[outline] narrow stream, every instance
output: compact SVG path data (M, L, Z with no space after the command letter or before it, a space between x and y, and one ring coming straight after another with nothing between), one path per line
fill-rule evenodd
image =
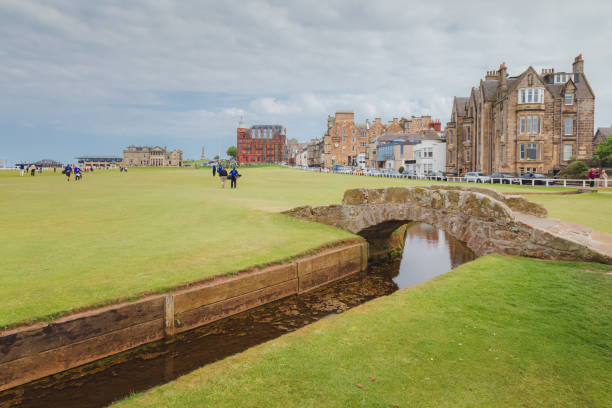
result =
M474 254L465 245L443 231L429 225L420 223L408 227L403 255L369 267L366 272L351 276L309 293L284 299L178 335L172 340L155 342L114 356L41 379L0 393L0 407L25 407L68 408L103 407L134 392L139 392L170 381L203 366L280 336L321 319L344 311L378 297L388 295L400 289L429 280L475 258Z

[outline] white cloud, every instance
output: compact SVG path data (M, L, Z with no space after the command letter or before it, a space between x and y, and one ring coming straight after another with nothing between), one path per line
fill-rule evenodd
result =
M353 109L359 119L429 113L446 122L454 95L466 95L486 71L505 61L514 75L530 65L569 70L573 57L581 51L585 57L585 70L597 96L596 125L608 125L612 120L612 83L608 72L612 62L612 52L605 34L612 31L610 16L612 3L604 1L583 1L579 7L558 1L472 2L338 1L315 4L310 1L263 0L214 2L155 0L84 2L73 0L0 0L0 127L19 128L18 123L32 122L41 130L52 120L60 120L64 130L82 134L81 144L108 135L110 151L117 138L156 135L188 144L199 138L226 141L234 137L236 121L243 115L249 123L284 122L292 136L305 139L322 135L328 114L340 109ZM43 153L53 141L42 137L35 144ZM35 147L14 144L3 150L21 152Z

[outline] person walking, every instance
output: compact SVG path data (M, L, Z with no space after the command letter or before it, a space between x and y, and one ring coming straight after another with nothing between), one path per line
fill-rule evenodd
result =
M237 181L238 173L235 167L231 170L230 175L230 182L231 180L230 186L232 189L236 189L237 185Z
M593 168L591 168L588 174L588 177L590 181L590 187L594 187L595 171L595 169Z
M25 170L25 166L22 162L19 166L20 172L20 176L24 176Z
M212 170L212 174L214 178L216 174L216 167L213 163Z
M228 174L226 169L221 166L220 165L219 175L222 189L223 188L225 188L225 185Z
M31 164L28 169L30 171L30 175L33 176L35 176L36 168L37 167L33 164Z
M82 176L82 174L81 170L77 165L74 169L75 177L75 181L77 181L81 180Z
M64 172L62 172L66 175L67 179L67 183L68 181L69 183L71 174L72 170L72 166L71 168L70 164L67 164L64 169Z
M602 181L603 187L607 188L608 186L608 177L606 172L605 169L603 169L600 174L600 177Z

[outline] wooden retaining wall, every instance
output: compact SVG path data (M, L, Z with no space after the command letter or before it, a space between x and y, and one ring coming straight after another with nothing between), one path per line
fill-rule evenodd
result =
M0 333L0 391L4 390L87 363L212 322L285 297L303 293L367 268L368 244L363 242L333 249L286 264L228 277L216 278L207 283L169 294L148 297L139 301L116 305L68 316L47 324L41 324Z

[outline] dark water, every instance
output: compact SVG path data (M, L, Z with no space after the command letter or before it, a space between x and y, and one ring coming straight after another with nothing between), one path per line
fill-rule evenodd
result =
M334 315L378 297L388 295L399 289L428 280L474 258L474 254L464 245L442 231L425 224L416 224L408 229L405 248L401 257L392 258L369 267L367 271L341 280L325 287L303 295L290 297L176 336L173 340L155 342L121 354L38 380L22 386L0 393L0 408L11 407L55 407L68 408L103 407L132 393L142 391L170 381L200 367L280 336L323 318Z

